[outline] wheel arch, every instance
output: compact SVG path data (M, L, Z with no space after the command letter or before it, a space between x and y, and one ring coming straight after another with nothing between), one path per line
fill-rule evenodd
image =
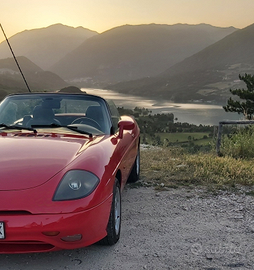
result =
M120 169L119 168L116 174L116 177L118 180L121 188L122 186L122 174Z

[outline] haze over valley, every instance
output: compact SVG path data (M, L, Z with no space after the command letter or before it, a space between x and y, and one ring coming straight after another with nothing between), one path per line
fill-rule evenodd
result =
M110 87L111 89L126 93L133 93L137 92L141 95L146 95L159 98L172 100L176 102L189 102L195 100L210 101L214 102L225 103L230 94L229 89L245 87L241 83L238 76L246 73L250 74L254 74L254 56L253 52L254 40L254 23L246 28L238 30L209 46L197 53L179 62L157 76L149 78L145 78L134 81L120 83Z

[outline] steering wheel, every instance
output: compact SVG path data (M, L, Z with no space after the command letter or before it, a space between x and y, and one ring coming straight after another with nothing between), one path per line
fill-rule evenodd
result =
M74 124L84 124L89 125L99 130L101 130L101 128L99 124L94 120L90 118L85 117L81 117L76 119L71 123Z

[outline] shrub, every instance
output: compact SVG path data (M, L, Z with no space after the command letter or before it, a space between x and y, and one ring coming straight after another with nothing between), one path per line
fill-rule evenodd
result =
M241 128L237 130L234 134L224 136L221 149L223 154L226 155L236 158L254 158L254 127L252 126L248 126L250 127Z

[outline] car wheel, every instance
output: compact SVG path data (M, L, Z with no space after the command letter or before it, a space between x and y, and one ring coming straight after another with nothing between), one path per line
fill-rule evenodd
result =
M136 158L131 172L129 176L128 181L129 183L133 183L137 181L138 181L140 173L140 150L138 147L138 152Z
M121 194L120 185L118 179L116 179L115 182L113 190L113 198L112 203L109 220L107 227L107 236L100 241L100 244L107 245L113 245L119 240L121 227Z

